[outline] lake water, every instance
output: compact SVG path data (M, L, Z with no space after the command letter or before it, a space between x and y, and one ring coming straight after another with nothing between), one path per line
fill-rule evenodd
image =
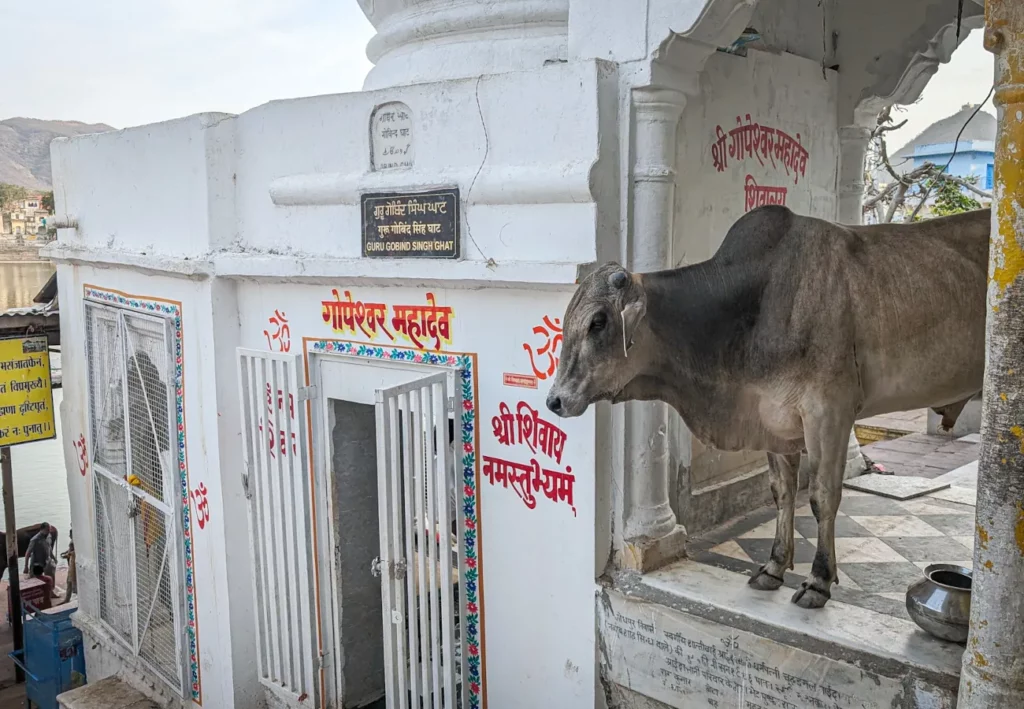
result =
M61 440L61 422L58 414L56 420L57 437L52 440L19 445L11 448L15 499L16 524L19 528L45 521L57 526L59 552L66 548L70 523L70 509ZM53 272L53 265L45 262L0 262L0 311L13 307L32 306L32 299ZM53 391L54 410L58 413L63 392L61 388ZM0 499L0 526L4 518L3 503Z

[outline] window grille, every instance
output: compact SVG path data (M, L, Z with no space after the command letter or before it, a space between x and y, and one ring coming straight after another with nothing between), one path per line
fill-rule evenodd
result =
M173 464L174 432L168 427L174 405L170 323L165 319L88 301L85 305L92 465L95 473L94 484L100 618L135 655L180 694L184 692L183 591L181 535L181 497Z

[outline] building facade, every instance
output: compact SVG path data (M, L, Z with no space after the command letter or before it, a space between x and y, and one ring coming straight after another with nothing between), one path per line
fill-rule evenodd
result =
M47 231L45 221L49 213L43 205L41 194L30 194L24 199L18 200L6 210L0 210L0 224L2 224L3 234L8 236L34 239L40 235L45 235Z
M947 172L957 177L974 180L977 187L990 192L993 188L994 166L994 141L971 141L925 144L915 145L913 151L914 168L929 163L941 166L948 164Z
M884 104L912 101L955 46L956 0L830 5L825 21L840 40L822 43L820 6L785 0L646 0L641 10L613 0L469 3L360 2L378 32L367 49L374 66L361 92L274 102L237 115L202 114L142 128L58 140L52 145L60 239L47 253L58 263L65 367L62 417L79 575L79 612L90 679L117 674L169 707L357 707L386 695L392 707L419 695L445 707L742 706L736 671L769 683L756 691L794 706L797 689L767 675L825 676L871 706L947 706L960 662L949 650L911 649L907 662L868 661L911 635L905 626L863 619L861 631L802 647L819 619L780 606L742 607L744 584L683 560L686 535L770 502L763 457L704 449L661 404L599 405L575 420L555 420L543 403L558 361L563 313L581 276L610 259L642 272L705 260L741 214L769 202L828 219L859 221L869 125ZM744 56L723 52L748 26L760 34ZM979 27L981 7L967 3L964 27ZM728 637L751 663L714 649ZM683 649L672 667L668 633ZM797 625L773 636L769 623Z

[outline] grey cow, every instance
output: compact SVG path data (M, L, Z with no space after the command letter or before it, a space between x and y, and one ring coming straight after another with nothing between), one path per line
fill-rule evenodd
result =
M605 264L582 281L564 313L561 358L546 405L558 416L575 417L596 401L662 400L676 409L695 437L721 450L767 450L771 488L778 510L776 535L770 559L748 582L756 589L774 590L782 586L784 571L793 568L793 516L800 454L805 450L811 466L810 503L818 525L818 545L811 571L792 600L804 609L826 605L837 576L833 525L839 505L849 436L856 418L923 407L935 408L951 426L967 401L981 390L984 366L985 307L990 211L983 210L911 224L845 226L795 214L786 208L771 206L753 210L734 223L716 254L705 263L653 273L630 273L617 264Z

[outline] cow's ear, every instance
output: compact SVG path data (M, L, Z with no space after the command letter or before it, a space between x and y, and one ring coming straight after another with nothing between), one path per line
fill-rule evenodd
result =
M623 326L622 331L624 355L628 357L628 352L633 344L633 339L637 329L646 312L646 308L645 297L641 297L633 299L626 303L621 312L622 322Z

